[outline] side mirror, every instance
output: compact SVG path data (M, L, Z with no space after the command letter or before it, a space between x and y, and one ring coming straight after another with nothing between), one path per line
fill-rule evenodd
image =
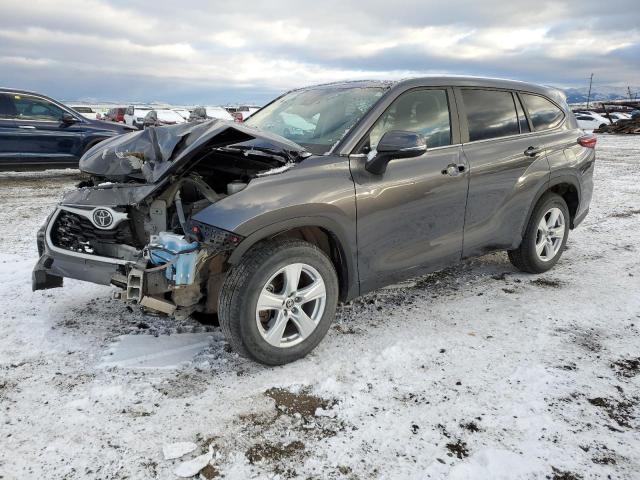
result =
M67 112L64 112L61 119L63 124L70 125L76 123L78 121L74 116Z
M393 158L410 158L419 156L425 153L427 149L426 140L424 136L415 132L396 130L385 132L377 146L375 156L367 161L364 168L371 173L381 175L386 171L387 165Z

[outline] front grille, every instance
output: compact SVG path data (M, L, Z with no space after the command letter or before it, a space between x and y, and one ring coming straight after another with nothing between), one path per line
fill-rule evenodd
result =
M50 236L51 241L56 247L76 252L104 256L109 256L113 249L109 246L120 245L126 245L137 247L131 228L130 222L126 220L118 224L115 228L108 230L97 229L89 219L81 215L67 211L62 209L52 225Z

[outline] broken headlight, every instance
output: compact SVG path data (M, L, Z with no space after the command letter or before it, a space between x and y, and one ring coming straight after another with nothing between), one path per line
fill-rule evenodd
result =
M228 231L206 224L193 220L189 220L187 227L186 237L192 240L197 241L217 253L234 250L244 237Z

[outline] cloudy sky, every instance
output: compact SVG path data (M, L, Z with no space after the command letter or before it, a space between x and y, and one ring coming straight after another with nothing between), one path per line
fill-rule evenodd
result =
M640 0L502 0L381 0L264 1L260 2L189 0L0 0L0 85L33 89L61 99L166 101L185 104L247 101L264 102L285 89L334 80L364 78L400 78L432 73L472 74L513 78L560 86L585 86L592 71L597 85L640 85Z

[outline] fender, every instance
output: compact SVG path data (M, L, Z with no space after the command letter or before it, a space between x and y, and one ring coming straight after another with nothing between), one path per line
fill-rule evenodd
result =
M246 237L231 254L227 261L229 264L236 265L245 253L258 242L285 231L301 227L319 227L325 230L334 237L339 250L340 257L344 260L344 267L342 272L344 292L342 300L346 301L359 295L359 286L357 268L357 246L351 242L339 223L327 217L319 216L301 216L270 224L260 228Z
M540 187L529 207L525 219L526 220L523 224L521 228L520 240L523 238L534 208L544 193L555 186L565 183L573 186L578 193L578 199L581 200L581 192L580 183L577 176L573 174L564 174L551 178L550 180ZM574 222L572 219L570 228L574 228Z

